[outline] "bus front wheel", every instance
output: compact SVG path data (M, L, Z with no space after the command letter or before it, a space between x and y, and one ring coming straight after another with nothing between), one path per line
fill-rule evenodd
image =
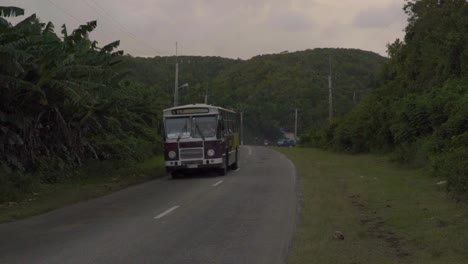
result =
M238 155L238 151L236 148L235 158L235 162L231 165L231 169L234 170L238 169L238 161L239 163L238 159L239 159Z
M227 173L229 165L228 157L227 154L223 160L224 162L223 161L223 165L222 167L218 169L218 172L219 176L225 176Z
M180 178L181 174L181 172L176 170L177 171L172 171L171 174L172 179L175 179Z

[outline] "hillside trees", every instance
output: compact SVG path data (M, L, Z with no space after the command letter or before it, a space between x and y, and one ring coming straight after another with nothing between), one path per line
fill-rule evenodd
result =
M333 128L332 137L328 145L338 150L355 152L378 151L392 151L395 160L408 165L420 167L429 164L434 174L448 178L448 188L460 195L466 195L468 191L468 145L466 139L468 134L468 3L463 0L440 1L434 0L406 1L404 9L408 16L408 23L404 40L397 40L388 46L389 61L385 63L380 80L381 85L349 113Z
M353 93L357 103L370 92L377 77L377 73L385 59L375 53L350 49L315 49L284 54L276 54L256 56L248 60L237 60L215 57L206 57L184 56L179 57L179 83L189 83L190 87L180 90L180 100L181 104L192 103L203 103L206 94L208 98L208 103L243 111L245 119L245 142L254 143L256 137L258 144L263 138L274 139L281 136L280 127L290 131L294 131L294 108L299 108L299 132L312 128L318 128L327 126L328 100L327 80L329 56L332 58L333 78L335 90L335 116L341 116L354 106ZM175 57L135 58L125 56L125 63L131 71L127 78L135 82L157 87L168 95L173 94Z
M349 111L353 106L353 93L357 92L356 100L360 101L370 91L372 82L376 79L377 72L385 59L374 53L350 49L316 49L284 54L278 54L258 56L253 58L244 64L225 72L213 80L210 84L213 89L213 102L235 108L242 108L246 114L246 123L252 136L258 135L273 139L279 136L279 128L283 128L289 131L294 131L294 108L299 108L299 131L326 127L328 123L328 88L327 77L329 73L329 60L331 56L335 103L334 110L335 115L339 117Z

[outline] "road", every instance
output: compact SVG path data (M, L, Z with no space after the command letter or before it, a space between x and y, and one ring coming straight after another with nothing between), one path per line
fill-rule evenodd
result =
M77 204L24 220L0 225L0 263L181 263L284 263L296 221L296 181L294 165L280 153L264 147L245 146L241 150L240 168L222 177L203 173L174 180L168 177L128 188L110 195Z

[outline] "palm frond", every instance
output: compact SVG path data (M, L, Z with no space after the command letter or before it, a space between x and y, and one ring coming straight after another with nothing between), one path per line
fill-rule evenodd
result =
M77 42L83 39L88 37L89 33L93 31L96 27L97 26L97 22L95 21L89 21L91 22L87 22L85 25L81 25L76 29L72 32L72 34L67 38L69 38L75 42Z
M0 29L5 28L9 28L11 25L7 20L1 17L0 18Z
M65 24L63 24L62 27L61 33L63 34L64 38L65 39L69 38L68 37L68 34L67 29Z
M61 81L53 80L49 83L51 83L52 87L56 88L56 91L72 101L74 103L78 102L82 97L79 92L80 90L80 85L74 83L69 81Z
M113 52L111 55L114 57L119 57L124 55L124 51L122 50L118 50L120 51Z
M100 52L103 53L110 53L116 48L120 45L120 41L118 40L108 44L101 48Z
M17 39L13 41L9 42L3 45L6 47L10 48L14 50L18 50L18 52L23 52L17 49L21 49L28 44L29 44L29 40L27 37L23 37L18 39Z
M38 22L38 20L36 16L36 14L33 14L30 16L18 23L13 27L15 30L23 28L28 27L34 23L34 22Z
M42 32L42 34L54 34L55 27L53 23L52 22L48 22Z
M45 95L42 89L30 82L25 81L11 76L5 75L0 74L0 83L2 88L7 89L16 89L19 91L23 90L25 91L37 93L45 97Z
M0 70L4 73L15 77L19 76L24 73L25 73L25 71L21 64L20 64L16 58L5 52L3 51L7 48L5 47L0 47Z
M15 17L19 16L24 15L24 9L18 7L8 6L0 6L0 17Z

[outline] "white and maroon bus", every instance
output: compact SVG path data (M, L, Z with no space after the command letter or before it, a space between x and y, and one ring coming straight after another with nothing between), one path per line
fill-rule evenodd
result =
M170 108L163 111L164 131L164 150L166 170L171 173L172 177L177 177L181 171L205 168L212 168L217 169L220 175L225 175L229 169L235 169L238 167L239 153L239 122L237 113L231 110L215 106L203 104L193 104Z

